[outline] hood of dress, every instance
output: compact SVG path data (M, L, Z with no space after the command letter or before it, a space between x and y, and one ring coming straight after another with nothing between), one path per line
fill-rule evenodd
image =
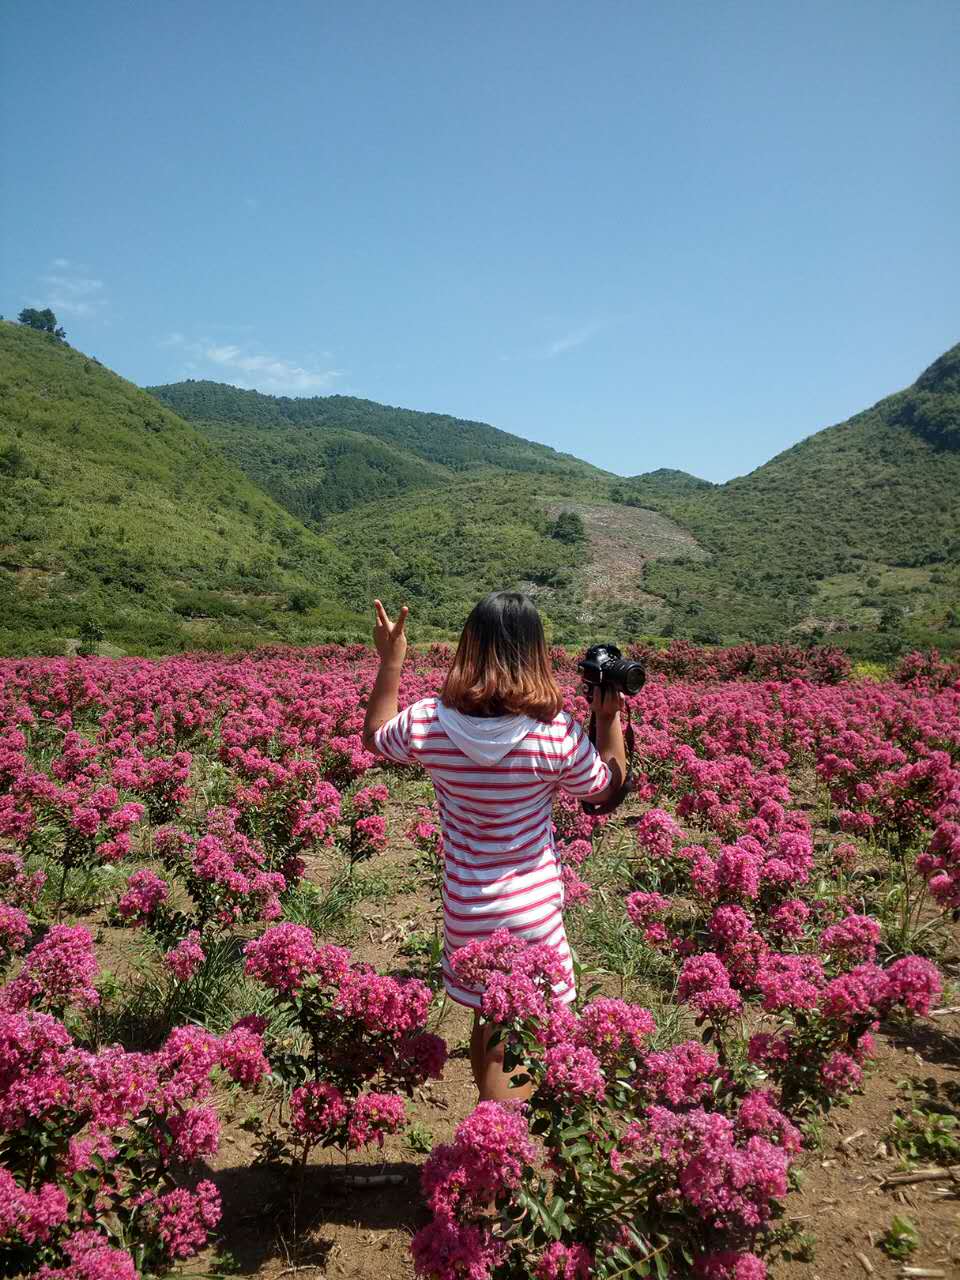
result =
M522 741L539 723L535 718L519 714L490 717L483 717L466 715L439 702L437 708L438 721L451 741L472 760L479 764L490 765L498 763L511 749Z

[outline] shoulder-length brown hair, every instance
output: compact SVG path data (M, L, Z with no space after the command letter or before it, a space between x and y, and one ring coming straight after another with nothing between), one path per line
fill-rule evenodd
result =
M544 722L550 722L562 707L562 695L551 671L541 619L532 601L521 593L504 591L489 594L474 607L465 624L456 653L441 694L443 704L469 715L526 714Z

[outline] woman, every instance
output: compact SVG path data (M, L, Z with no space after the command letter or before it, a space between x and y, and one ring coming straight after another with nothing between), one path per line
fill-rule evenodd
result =
M475 1010L470 1057L481 1101L524 1097L503 1070L503 1044L489 1045L494 1028L480 1020L481 990L463 985L449 963L456 948L501 928L556 949L567 976L554 993L564 1003L575 999L573 967L562 919L563 890L553 839L552 800L558 787L583 800L599 804L618 791L627 771L618 696L594 691L592 704L597 726L596 750L581 726L562 710L562 696L551 672L541 620L533 603L521 593L495 592L481 600L468 617L442 692L398 711L398 689L407 645L404 629L408 608L393 622L377 599L374 638L381 665L366 709L364 745L396 764L420 764L433 780L440 816L444 858L444 985L451 998Z

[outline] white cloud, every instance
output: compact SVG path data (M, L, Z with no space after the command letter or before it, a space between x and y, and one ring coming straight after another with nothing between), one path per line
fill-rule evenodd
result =
M567 332L543 347L540 352L541 357L551 359L577 348L591 339L602 327L600 323L594 322Z
M192 376L218 377L240 387L282 394L304 394L321 392L330 388L336 380L344 376L343 372L326 364L334 359L332 351L323 351L310 362L302 362L263 352L253 340L240 343L216 341L208 337L193 340L177 330L158 340L160 348L172 348L182 352L184 359L182 370ZM231 325L234 330L248 326Z
M342 373L333 369L311 369L286 359L264 354L250 354L234 344L207 346L203 354L208 361L242 376L244 381L240 384L263 390L305 392L327 389Z
M45 304L56 312L71 316L90 317L103 311L108 305L104 282L90 275L87 269L64 258L53 259L46 273L40 277Z

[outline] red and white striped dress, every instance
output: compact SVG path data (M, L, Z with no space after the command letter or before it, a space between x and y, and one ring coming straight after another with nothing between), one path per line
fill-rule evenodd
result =
M583 800L598 794L610 784L610 773L581 726L563 711L547 724L539 722L495 764L479 764L454 743L438 720L438 697L429 697L411 705L377 731L373 740L379 753L396 764L420 764L432 778L438 803L443 845L444 985L451 998L474 1009L480 1007L482 991L462 985L455 977L449 961L456 948L504 927L526 939L551 945L564 961L568 979L554 990L560 1001L575 999L573 967L562 918L563 888L555 850L551 803L558 787Z

